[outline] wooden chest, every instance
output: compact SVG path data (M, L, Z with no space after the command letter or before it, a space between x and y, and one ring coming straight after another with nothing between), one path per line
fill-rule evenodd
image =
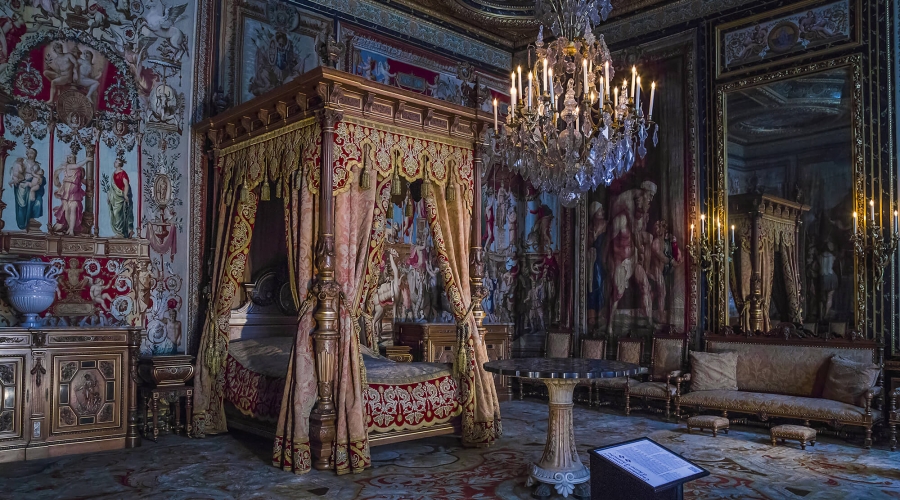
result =
M452 363L456 355L456 325L451 323L395 323L395 344L410 347L413 360L422 362ZM510 323L484 325L487 330L485 341L488 356L490 360L510 359L511 355L512 336L514 329L514 325ZM512 394L509 378L504 376L494 375L498 395L501 399L510 398Z
M134 370L141 338L141 329L113 328L51 328L36 330L17 328L3 328L0 334L0 462L36 459L64 455L139 446L140 439L137 433L136 374Z

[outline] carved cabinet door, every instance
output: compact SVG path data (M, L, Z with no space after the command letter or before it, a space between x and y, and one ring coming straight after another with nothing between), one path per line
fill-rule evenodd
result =
M28 440L24 432L26 412L26 365L30 350L3 349L0 353L0 450L7 450L25 445ZM0 454L0 461L4 461L3 457L7 454Z
M72 434L102 434L112 436L125 433L125 414L127 382L124 378L125 352L86 352L82 350L78 353L48 352L49 366L52 370L52 378L46 383L49 391L50 410L47 416L49 420L50 440L56 440Z

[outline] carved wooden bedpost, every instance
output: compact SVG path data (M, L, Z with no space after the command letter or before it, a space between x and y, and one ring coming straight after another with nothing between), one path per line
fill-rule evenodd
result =
M130 329L128 333L129 357L129 366L127 383L128 385L128 411L125 448L132 448L141 446L141 438L138 427L138 394L140 382L138 372L138 368L142 335L142 329ZM192 398L187 398L187 405L191 404L190 399ZM188 425L191 425L190 420L188 420Z
M485 314L483 310L482 299L488 294L483 284L484 276L484 249L482 245L482 183L483 163L482 152L484 145L483 141L484 127L484 122L476 122L473 126L475 137L473 152L473 201L470 255L469 269L472 300L474 304L473 312L482 342L486 334L486 329L483 324Z
M343 93L339 84L330 85L324 82L319 84L317 90L325 105L317 114L321 124L322 141L319 193L319 229L316 250L316 281L313 290L317 297L317 308L314 314L316 327L312 335L314 342L318 388L318 400L310 416L310 445L314 460L313 466L320 470L333 468L333 446L336 435L335 423L336 416L333 385L336 368L339 337L338 329L340 286L335 280L335 230L333 180L334 127L344 117L340 105L340 99Z

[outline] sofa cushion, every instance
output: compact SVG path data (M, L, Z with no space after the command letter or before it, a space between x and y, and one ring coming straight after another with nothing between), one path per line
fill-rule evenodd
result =
M724 409L755 414L762 412L772 416L784 416L859 423L865 423L865 410L857 406L822 398L808 398L786 395L739 391L719 390L697 391L680 396L680 406L699 406L707 408ZM880 411L870 410L874 420L880 419Z
M872 362L874 353L873 348L826 347L786 345L733 341L709 341L707 345L706 352L736 352L739 356L737 366L737 384L740 391L781 393L807 397L821 397L831 357L837 355L860 362Z
M635 383L629 384L628 393L633 396L655 397L654 398L666 399L674 396L676 392L676 387L673 385L668 385L664 382L645 382L641 383Z
M859 406L863 406L865 392L874 386L880 371L879 367L872 363L861 363L839 356L834 356L831 361L822 397L828 399Z
M690 355L691 361L691 390L695 391L716 390L738 390L736 374L738 354L733 352L711 353L691 351Z

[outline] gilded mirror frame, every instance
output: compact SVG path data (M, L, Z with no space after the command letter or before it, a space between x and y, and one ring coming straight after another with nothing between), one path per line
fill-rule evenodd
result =
M728 220L727 137L727 95L732 92L792 78L830 70L846 68L850 77L851 163L852 175L851 190L854 210L861 214L866 213L866 198L865 181L867 174L864 161L863 128L862 62L860 53L845 56L741 79L717 86L715 101L716 128L715 143L715 171L709 182L707 195L710 211L710 220ZM711 312L709 326L713 332L728 324L728 285L730 245L729 239L725 237L725 258L709 272L707 301ZM866 292L865 259L858 249L854 253L854 326L858 331L863 329L866 317Z

